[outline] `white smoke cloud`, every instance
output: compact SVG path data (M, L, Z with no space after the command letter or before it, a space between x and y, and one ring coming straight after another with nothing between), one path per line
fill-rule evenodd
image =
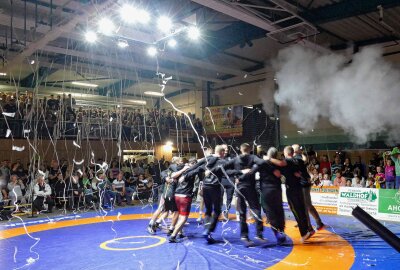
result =
M396 69L383 59L381 50L377 48L367 48L354 55L351 64L344 56L335 54L322 54L297 45L281 50L275 62L276 76L279 88L274 97L277 104L288 107L291 121L306 132L314 128L320 118L325 117L334 125L339 127L354 138L356 143L364 143L380 134L387 134L390 141L400 141L400 70Z

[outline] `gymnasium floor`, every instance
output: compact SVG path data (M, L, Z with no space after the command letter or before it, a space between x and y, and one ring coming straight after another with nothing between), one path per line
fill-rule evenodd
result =
M304 245L299 244L299 234L290 212L287 212L287 233L291 239L281 246L276 246L271 230L267 227L264 234L269 242L263 244L259 243L254 247L244 248L239 240L239 224L233 220L226 223L220 222L214 236L220 242L209 246L201 237L202 227L195 222L196 212L191 216L190 225L185 227L185 234L189 237L176 244L169 244L165 232L159 232L154 236L149 235L145 229L153 209L149 206L143 207L136 206L115 209L105 213L89 212L66 216L60 215L37 219L24 219L26 228L18 221L0 223L0 269L47 269L66 269L70 270L81 269L202 269L356 269L399 269L400 255L373 233L352 217L322 216L325 223L329 225L327 229L319 232ZM400 224L384 222L386 226L400 236ZM250 225L251 235L254 235L254 226Z

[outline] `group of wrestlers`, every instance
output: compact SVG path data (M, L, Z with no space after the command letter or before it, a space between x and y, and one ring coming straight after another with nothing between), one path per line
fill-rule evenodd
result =
M263 231L262 208L272 229L278 244L282 244L286 241L285 228L285 218L282 200L282 182L286 187L286 193L289 206L297 222L302 244L316 232L311 224L309 214L313 216L317 225L316 229L321 230L325 226L311 202L310 191L311 187L310 176L307 170L307 158L298 145L284 147L284 159L278 159L278 149L271 147L262 158L252 154L250 145L245 143L240 146L240 153L233 157L228 156L228 145L216 145L214 153L208 149L204 158L199 160L187 160L177 157L173 158L170 167L161 173L164 184L164 189L157 209L150 220L147 230L150 234L154 234L161 227L161 223L170 213L172 217L171 224L168 230L169 242L176 243L178 239L184 237L183 228L190 214L192 199L196 189L196 182L200 181L200 194L205 207L203 236L210 245L216 242L212 235L215 230L222 211L223 199L223 194L226 193L226 203L225 218L228 217L229 209L235 193L237 198L236 209L239 216L241 241L247 246L251 246L255 243L250 240L247 219L247 210L253 216L256 226L256 241L264 242Z

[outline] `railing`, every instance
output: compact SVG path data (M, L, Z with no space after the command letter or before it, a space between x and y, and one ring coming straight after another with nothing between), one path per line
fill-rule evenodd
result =
M52 138L63 139L75 139L78 137L81 139L95 139L118 140L120 136L123 141L141 141L156 142L163 141L169 138L174 139L178 136L180 140L193 142L198 141L193 130L185 128L180 128L164 126L164 128L155 126L135 125L129 126L110 121L104 122L99 121L83 122L54 121L44 120L30 121L7 118L7 120L0 118L0 138L30 138L47 139ZM200 134L203 131L199 130ZM11 131L10 135L9 130Z

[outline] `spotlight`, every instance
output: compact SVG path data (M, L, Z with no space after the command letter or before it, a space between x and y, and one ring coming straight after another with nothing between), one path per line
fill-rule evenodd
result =
M119 39L117 43L118 47L123 48L129 47L129 45L127 41L122 39Z
M198 28L193 26L188 28L188 37L193 40L197 40L200 36L200 32Z
M0 71L0 76L7 76L7 73L1 72Z
M31 60L30 63L31 65L35 64L35 60Z
M159 18L157 22L157 26L161 31L166 33L170 32L173 26L172 20L165 16L163 16Z
M170 146L174 145L173 144L173 142L171 141L167 141L165 145Z
M124 4L120 9L120 15L123 20L124 21L128 23L134 23L136 19L134 15L136 11L136 10L133 6L126 4Z
M147 52L149 56L153 56L157 55L158 52L156 47L152 46L153 47L149 47L147 51Z
M113 22L109 19L108 18L104 18L100 20L98 24L98 28L99 32L105 35L110 35L114 32L116 27L115 26Z
M168 42L168 46L172 48L176 47L177 43L178 42L174 39L170 39Z
M96 42L97 38L97 34L96 33L92 31L89 31L85 33L85 40L90 43L92 43Z

